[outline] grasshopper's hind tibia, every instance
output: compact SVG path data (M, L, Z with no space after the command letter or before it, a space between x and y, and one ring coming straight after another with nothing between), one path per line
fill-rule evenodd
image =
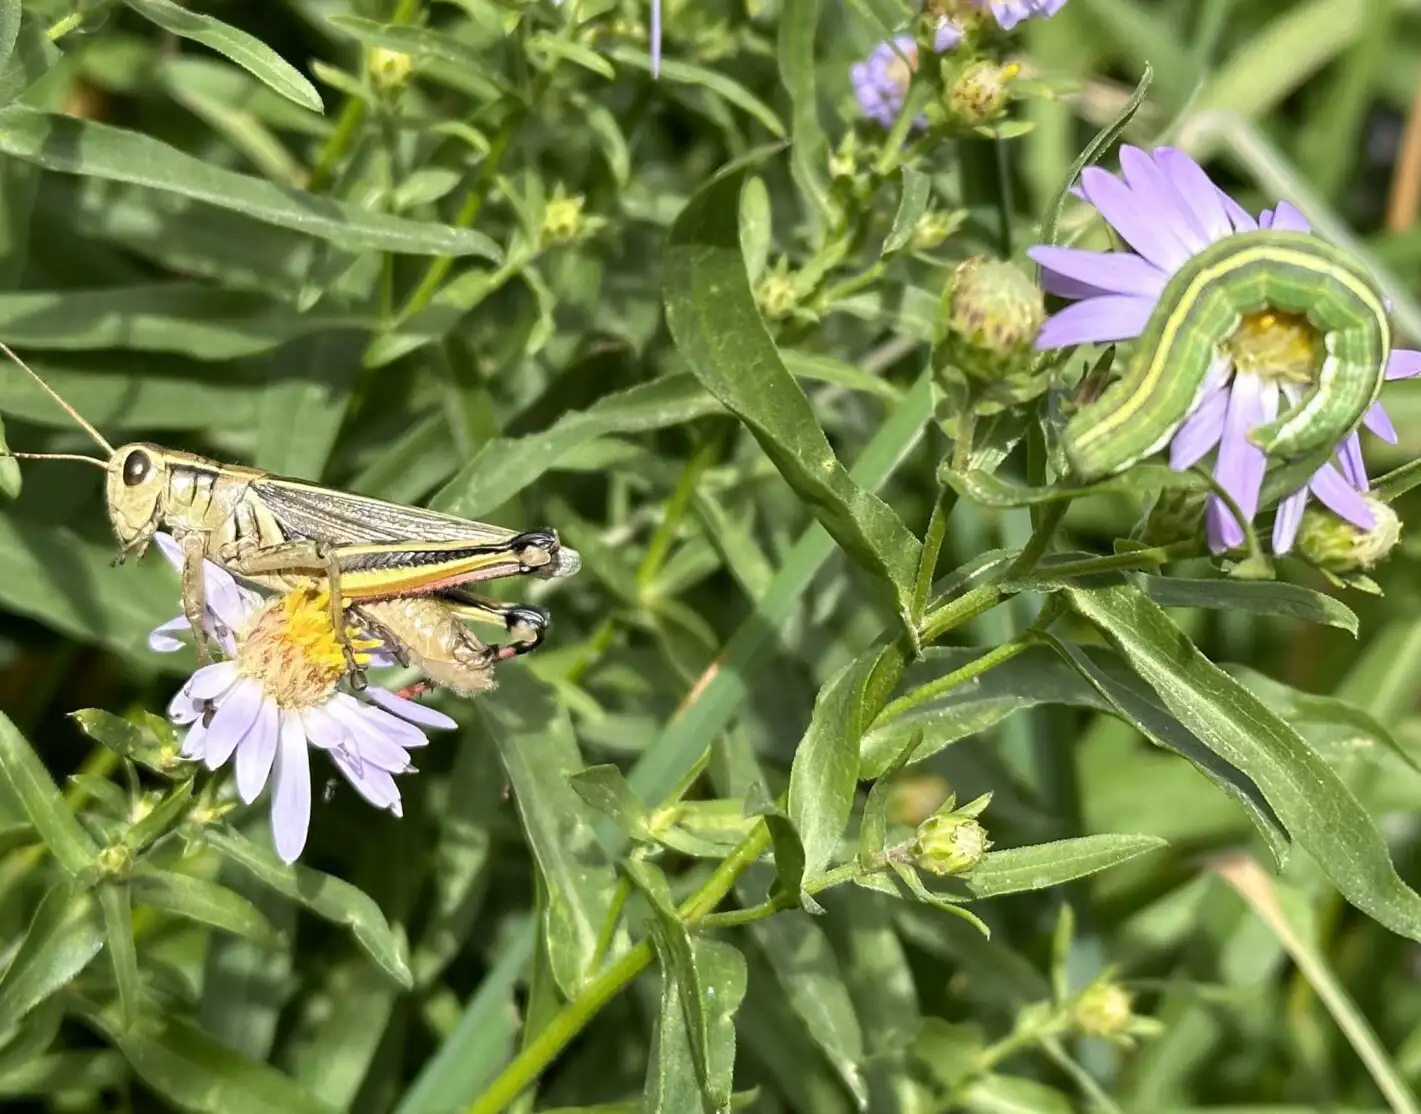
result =
M439 594L446 601L451 611L467 622L501 625L512 640L509 645L493 647L501 661L536 650L544 641L549 624L548 614L537 607L519 604L505 604L484 599L459 589L451 589Z

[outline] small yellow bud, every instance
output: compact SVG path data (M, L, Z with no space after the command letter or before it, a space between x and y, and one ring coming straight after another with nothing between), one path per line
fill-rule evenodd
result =
M1077 998L1072 1010L1072 1018L1078 1030L1089 1035L1109 1038L1124 1034L1129 1028L1133 1019L1132 998L1128 991L1113 981L1101 981L1091 985Z
M957 267L944 295L941 310L941 328L945 331L952 361L969 377L989 381L1001 379L1021 370L1032 358L1032 345L1045 317L1043 293L1024 271L1013 263L980 257L969 258Z
M931 873L943 876L965 874L978 865L991 845L985 829L972 817L957 812L931 816L918 827L913 847L914 858L918 866Z
M945 94L944 103L950 117L962 124L971 125L985 124L999 117L1004 113L1012 98L1010 83L1021 71L1018 63L1002 65L988 59L981 59L967 66L950 84Z
M120 844L106 847L98 854L97 865L103 874L111 876L120 876L126 874L134 864L132 854L128 848Z
M368 56L367 69L373 84L382 92L397 92L407 83L412 69L412 60L409 54L375 46Z
M583 230L584 224L583 209L586 199L580 195L568 197L555 196L549 200L544 210L541 229L541 235L544 243L566 243L575 240Z
M965 221L967 214L965 210L948 211L935 210L926 214L920 219L909 240L908 246L910 251L927 251L940 245L958 229Z
M763 278L756 293L757 301L764 315L769 319L776 320L788 317L798 305L799 297L793 281L787 274L772 271Z
M1297 549L1301 556L1320 569L1342 575L1369 570L1386 558L1399 543L1402 529L1400 518L1389 504L1370 494L1363 496L1375 522L1370 530L1360 529L1325 509L1310 507L1304 512L1297 536Z

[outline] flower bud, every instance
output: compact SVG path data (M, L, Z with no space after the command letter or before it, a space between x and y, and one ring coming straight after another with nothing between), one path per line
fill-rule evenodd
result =
M1362 529L1326 510L1310 506L1304 513L1299 527L1296 544L1298 552L1313 565L1328 572L1343 575L1369 570L1387 557L1400 541L1401 521L1391 506L1370 493L1363 498L1373 515L1374 523L1370 529Z
M982 859L991 845L985 829L976 819L990 801L990 792L959 808L955 808L955 797L950 796L938 813L925 820L917 829L912 847L915 862L922 869L941 876L965 874L974 868Z
M799 295L792 278L780 268L765 274L756 292L756 300L765 317L772 320L778 320L790 316L798 305Z
M1133 1016L1131 994L1117 983L1110 981L1100 981L1091 985L1077 998L1072 1011L1072 1018L1077 1028L1086 1034L1108 1038L1123 1033L1127 1028Z
M967 216L966 210L935 210L925 214L916 225L907 245L910 251L926 251L937 247L961 227Z
M944 104L950 118L964 125L973 126L987 123L1001 116L1012 100L1011 82L1021 71L1018 63L1001 65L989 59L981 59L970 64L952 80L944 96Z
M999 381L1020 373L1032 364L1032 345L1045 317L1042 292L1020 267L1013 263L974 256L958 266L944 293L939 313L939 327L943 334L946 358L968 377L987 382Z
M1202 537L1204 529L1204 514L1209 494L1207 490L1167 488L1160 491L1146 517L1136 532L1136 539L1149 547L1162 546Z
M370 52L367 63L367 70L372 81L378 90L387 93L396 92L403 88L409 78L412 68L412 60L409 54L392 50L382 47L375 47Z
M547 244L567 243L576 239L584 229L583 207L586 199L580 195L570 197L554 195L547 203L544 209L540 232L542 243Z

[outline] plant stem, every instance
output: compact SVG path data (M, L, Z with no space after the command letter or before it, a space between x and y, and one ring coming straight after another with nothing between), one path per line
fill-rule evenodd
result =
M872 727L879 727L981 675L990 669L1021 654L1033 644L1031 638L1023 637L1001 645L953 671L923 686L888 704L873 721Z
M956 490L944 484L940 489L924 538L913 598L912 611L914 621L920 623L931 591L934 574L945 538L948 520L958 498Z
M360 98L348 97L343 104L335 126L318 153L307 184L308 191L317 192L329 184L336 166L347 154L365 119L366 105ZM392 24L406 24L413 21L420 9L420 0L400 0L388 21Z
M949 631L988 611L1003 599L1007 593L1000 585L983 583L958 598L929 611L924 617L919 630L922 644L928 645Z

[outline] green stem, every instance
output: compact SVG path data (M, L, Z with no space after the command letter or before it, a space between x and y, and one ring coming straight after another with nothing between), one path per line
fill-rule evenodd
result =
M619 877L606 916L599 932L590 966L594 967L603 963L610 950L616 935L616 929L621 917L621 913L630 894L631 884L625 875Z
M365 119L366 107L363 101L355 97L348 97L343 104L335 126L319 151L307 184L308 191L317 192L329 184L336 166L347 154ZM420 9L420 0L400 0L388 21L393 24L406 24L413 21Z
M957 669L923 686L888 704L873 721L872 727L879 727L979 676L996 666L1008 661L1026 651L1033 643L1030 638L1024 637L999 646Z
M930 594L936 568L945 539L948 521L958 498L956 490L945 485L940 488L924 538L914 591L912 614L915 622L920 622Z
M1001 586L994 584L982 584L963 595L928 612L924 617L919 629L921 641L926 646L949 631L988 611L1003 599L1007 593Z
M660 521L650 541L636 574L636 584L639 591L644 593L661 569L670 551L676 532L684 518L702 476L718 457L724 438L724 426L720 426L714 433L704 438L697 450L683 468Z
M91 14L91 10L81 10L72 13L58 20L47 29L46 36L50 42L54 42L79 27Z
M1167 545L1124 552L1108 556L1061 563L1050 566L1047 571L1052 579L1076 578L1121 570L1131 570L1189 556L1194 553L1196 546L1191 539Z

